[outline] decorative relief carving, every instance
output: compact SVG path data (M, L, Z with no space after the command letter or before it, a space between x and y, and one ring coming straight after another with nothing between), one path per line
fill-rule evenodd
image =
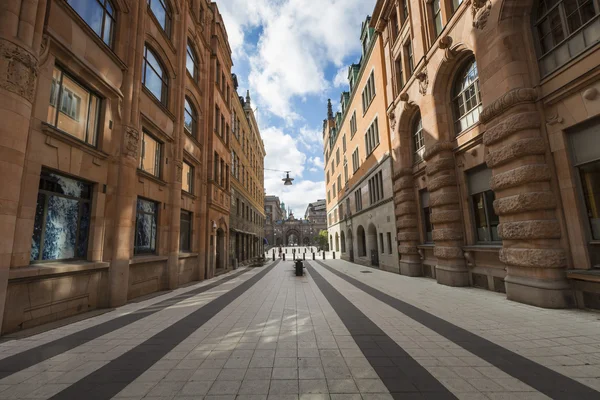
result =
M138 156L138 152L139 142L140 135L138 130L130 126L125 126L125 149L124 153L126 157L127 156L137 160Z
M558 110L556 109L554 109L552 113L547 116L546 121L547 124L552 126L553 125L560 124L564 121L562 117L558 114Z
M30 53L23 48L12 43L6 40L0 39L0 87L23 97L30 102L33 102L35 91L35 85L37 80L38 66L37 59Z
M439 141L434 144L430 146L428 146L423 155L424 160L428 161L436 155L442 152L447 151L452 151L454 148L454 144L449 141Z
M592 88L585 90L583 93L583 97L587 100L591 101L596 99L598 95L598 89L594 88Z
M419 92L424 96L427 92L429 81L426 67L422 67L424 68L416 75L416 77L419 81Z
M537 93L535 89L531 88L518 88L510 91L505 94L483 110L480 117L480 121L485 124L517 104L532 103L537 100Z
M388 113L388 119L389 117L391 131L394 132L397 124L395 113L395 111L393 110Z
M514 114L505 118L499 123L488 129L483 138L484 145L489 146L509 137L514 134L521 131L540 128L541 124L540 117L537 112L527 112L525 113Z
M183 164L181 161L177 161L175 162L176 172L176 179L178 183L182 183Z
M483 30L485 27L489 18L491 12L492 4L491 0L473 0L472 6L473 18L473 27Z

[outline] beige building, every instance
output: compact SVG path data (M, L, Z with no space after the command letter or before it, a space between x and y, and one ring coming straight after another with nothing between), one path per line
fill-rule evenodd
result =
M367 18L361 29L362 56L360 62L351 66L348 73L349 91L341 94L341 111L334 115L330 101L328 107L328 117L324 122L323 132L326 185L327 221L330 251L341 253L341 258L365 265L376 266L382 269L398 272L398 255L395 242L396 230L393 199L391 146L387 116L386 72L384 67L382 36L369 26L371 18Z
M231 154L229 144L232 99L231 58L226 32L216 4L205 0L180 1L164 0L125 1L17 0L0 4L0 118L5 122L0 128L0 211L0 306L2 311L2 332L10 332L101 307L115 307L137 297L209 277L228 268L227 249L230 201L229 162Z
M600 181L600 3L596 0L585 1L483 0L378 0L371 23L382 39L386 72L385 89L393 153L394 199L401 273L412 276L427 275L448 286L475 286L506 293L508 299L549 308L574 306L599 308L600 229Z
M231 176L232 182L231 191L230 240L230 256L234 263L239 264L250 263L263 255L265 210L264 203L264 159L266 154L248 91L246 98L237 95L237 80L234 75L234 90L237 96L233 101L231 127L232 125L231 154Z

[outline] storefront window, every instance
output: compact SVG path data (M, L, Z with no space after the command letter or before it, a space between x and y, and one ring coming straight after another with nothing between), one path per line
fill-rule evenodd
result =
M499 218L496 214L493 207L493 203L495 199L495 194L490 187L490 182L492 174L490 169L485 167L481 168L476 168L467 172L469 191L473 213L476 232L476 241L480 243L501 242L498 233L497 228L499 224Z
M420 192L421 207L422 209L423 226L425 239L425 243L433 243L432 232L433 234L433 226L431 222L431 211L429 197L429 192L425 190Z
M600 161L596 161L579 167L582 184L583 194L586 206L588 219L590 224L591 234L593 240L600 240Z
M138 198L137 203L136 228L134 248L134 254L152 254L156 253L157 221L158 203L144 199Z
M191 252L192 223L192 213L188 211L181 210L180 219L180 252Z

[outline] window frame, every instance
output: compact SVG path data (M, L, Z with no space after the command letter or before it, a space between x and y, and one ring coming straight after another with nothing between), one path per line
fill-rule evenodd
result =
M194 193L194 186L195 168L193 165L185 160L183 160L182 164L188 166L189 170L188 175L187 177L183 176L183 172L185 171L185 168L182 168L182 191L191 195L195 194ZM183 182L187 181L189 187L189 191L186 191L183 187Z
M142 129L142 143L140 153L140 161L138 165L138 169L146 173L159 179L161 179L162 175L162 163L163 149L164 143L156 138L157 137L153 135L145 129ZM146 154L145 143L146 136L148 136L157 143L156 154L155 166L154 166L158 173L153 173L146 171L143 167L143 162Z
M147 0L148 9L151 11L151 14L158 23L158 25L170 40L171 39L172 29L172 19L173 17L171 7L168 0ZM163 27L160 22L160 21L154 12L152 8L152 4L156 4L157 1L161 7L165 10L165 26Z
M197 130L198 126L198 113L196 108L194 104L187 95L185 96L184 103L184 132L193 138L197 138L198 136ZM187 128L185 120L187 115L192 119L192 124L191 131ZM188 105L190 109L188 112Z
M199 64L197 55L192 41L188 38L187 42L186 51L186 70L190 75L196 83L198 81L199 73ZM191 73L187 67L187 62L190 57L195 70L193 71Z
M477 62L473 55L463 62L460 68L454 78L451 92L455 134L457 136L479 124L481 113L483 109L482 99L480 91L479 78ZM464 82L468 79L469 73L474 68L477 72L477 77L472 81L468 87L464 88ZM461 122L466 118L475 115L476 112L478 118L464 128L461 128ZM476 101L476 105L468 110L466 110L466 105L473 97ZM465 112L460 115L460 106L459 99L465 108ZM474 96L466 97L472 87L474 90ZM457 89L460 83L461 88L459 92Z
M423 161L423 156L425 148L425 142L423 134L422 116L419 111L413 118L411 126L411 134L412 142L411 140L413 159L413 164ZM418 124L420 128L416 128ZM420 143L419 147L416 146Z
M186 210L182 208L180 211L180 236L179 251L181 253L191 253L192 249L193 237L193 216L194 216L193 212ZM189 215L187 234L187 242L188 240L187 246L182 246L182 232L183 224L181 221L184 221L183 215Z
M75 8L71 3L71 0L66 0L65 2L85 23L100 39L103 43L111 49L113 49L115 41L115 34L117 19L117 11L112 1L110 0L86 0L87 2L94 1L100 6L102 10L102 14L101 33L96 32L92 26L88 22ZM107 42L104 36L106 32L105 33L106 22L107 16L112 22L109 34L109 41ZM112 16L108 11L106 4L108 3L112 9Z
M432 0L431 3L432 20L433 28L433 32L436 39L440 36L444 29L444 25L442 11L442 0ZM439 33L437 23L438 19L440 24ZM436 4L437 6L437 13L436 10Z
M159 227L160 203L150 199L138 196L136 202L136 217L134 233L134 244L133 242L134 250L134 256L145 255L153 255L158 254ZM140 251L139 249L137 229L138 228L139 214L152 215L154 218L154 223L156 227L156 235L154 238L154 248L149 251ZM154 214L139 210L139 200L155 204L155 212Z
M169 97L169 79L167 71L164 64L158 56L156 52L146 43L144 47L143 63L142 76L142 84L145 89L157 100L166 107L168 107ZM158 76L162 83L161 88L161 98L159 99L156 95L150 88L151 87L146 86L147 72L149 66L157 76ZM150 52L159 65L158 66L162 69L160 76L153 66L149 63L147 58L148 52Z

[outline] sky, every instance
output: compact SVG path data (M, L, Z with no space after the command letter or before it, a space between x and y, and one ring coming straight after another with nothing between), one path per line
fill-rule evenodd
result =
M338 110L341 92L348 90L347 74L349 65L360 60L360 35L361 25L374 9L376 0L217 0L217 4L225 22L234 62L233 73L237 74L239 85L238 93L243 96L249 88L266 151L265 169L291 170L290 176L295 179L293 186L283 186L284 173L265 171L265 194L279 196L293 211L297 218L303 217L308 204L326 197L324 180L322 126L327 113L327 99L332 98L334 112Z

